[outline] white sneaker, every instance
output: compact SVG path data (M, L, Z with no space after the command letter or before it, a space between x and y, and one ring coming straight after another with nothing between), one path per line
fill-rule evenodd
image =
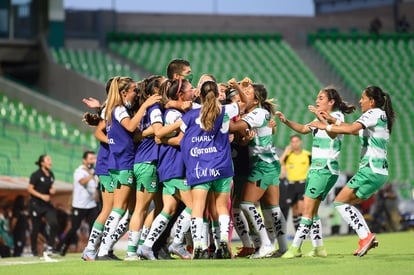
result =
M153 247L147 247L143 245L141 247L140 253L139 255L145 259L150 260L157 260L157 259L154 255L152 248Z
M259 250L254 253L250 258L253 259L255 259L269 257L273 254L274 248L272 245L262 245L259 249Z
M169 247L169 252L178 256L182 259L189 260L192 258L192 254L187 251L185 247L181 244L171 244Z

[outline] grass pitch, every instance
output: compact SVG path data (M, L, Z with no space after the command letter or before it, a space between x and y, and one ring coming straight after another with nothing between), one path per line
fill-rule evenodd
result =
M21 275L38 274L69 274L73 275L88 274L110 275L133 274L181 274L203 275L222 274L228 275L233 274L241 275L246 274L262 275L267 274L367 274L414 274L414 232L404 232L400 233L378 234L379 248L371 249L365 257L356 257L351 254L358 246L358 239L356 235L325 238L324 244L328 252L328 258L306 258L284 259L277 258L261 259L205 260L188 261L180 260L140 261L133 262L115 261L105 261L85 262L80 259L80 254L68 254L64 257L56 257L57 262L46 262L42 259L36 257L22 258L6 258L0 259L0 274L9 275L17 274ZM306 254L311 248L310 241L306 240L302 250ZM116 255L123 257L125 252L119 250ZM239 244L233 243L234 248Z

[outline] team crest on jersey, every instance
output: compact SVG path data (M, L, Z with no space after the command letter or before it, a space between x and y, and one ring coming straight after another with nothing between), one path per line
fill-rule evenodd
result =
M152 181L151 184L151 188L155 188L157 185L158 184L154 181Z

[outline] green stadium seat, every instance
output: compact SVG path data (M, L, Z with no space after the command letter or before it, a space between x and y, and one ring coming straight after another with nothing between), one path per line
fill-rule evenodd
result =
M165 66L171 59L179 57L191 60L195 81L204 73L213 73L221 83L232 77L241 79L245 76L255 77L254 81L263 82L269 90L269 97L277 97L280 105L278 109L286 113L288 117L293 117L305 122L313 117L306 111L306 105L314 102L315 94L322 86L320 82L310 70L304 64L287 43L272 35L220 35L216 34L206 35L164 35L159 39L152 38L150 34L137 39L130 39L127 43L123 41L110 41L110 51L130 60L156 74L165 74ZM373 58L372 54L359 46L369 43L374 46L376 41L354 36L350 40L336 33L331 40L315 39L315 46L334 68L341 71L353 89L359 94L364 86L360 83L366 80L366 75L372 80L375 74L381 73L384 77L390 72L370 71L362 77L360 67L352 65L352 62L357 62L361 60L368 62ZM352 142L343 142L349 153L345 154L349 162L345 163L345 169L349 171L355 171L358 160L359 146L353 139ZM283 147L288 141L290 131L281 126L275 138L276 145ZM298 95L292 99L286 99L285 95L290 91L295 91ZM309 141L304 145L309 147ZM339 47L337 43L343 43ZM413 48L414 44L408 44ZM151 55L158 58L150 58ZM383 52L387 53L384 48Z
M52 55L56 62L68 69L74 70L89 77L96 79L101 82L106 83L107 79L115 75L119 75L130 76L136 78L136 72L133 72L129 66L121 64L111 57L98 50L66 49L62 48L58 49L51 48ZM125 47L121 47L119 48L128 49ZM109 47L113 47L116 45L112 45Z
M46 153L52 155L53 166L56 170L55 176L60 180L71 182L75 166L78 165L82 152L86 149L97 150L97 143L92 134L87 134L79 132L79 136L84 136L84 142L78 144L70 142L69 137L74 128L60 121L58 121L49 115L39 114L36 109L29 107L18 101L10 101L7 96L0 94L0 119L6 123L2 123L2 132L0 136L0 174L14 176L23 176L28 177L36 168L34 162L40 154Z
M405 127L405 125L409 125L414 118L413 112L409 111L413 109L414 91L413 93L414 81L413 73L414 69L414 39L411 35L407 37L396 34L376 38L360 35L351 37L349 40L340 39L336 40L312 37L315 49L326 59L357 95L360 95L362 89L369 85L376 85L382 88L392 96L394 109L399 113L394 127L389 146L390 170L390 176L391 180L405 181L412 179L412 174L411 170L413 160L414 150L413 146L399 147L399 144L406 144L408 140L411 140L414 133L411 127Z

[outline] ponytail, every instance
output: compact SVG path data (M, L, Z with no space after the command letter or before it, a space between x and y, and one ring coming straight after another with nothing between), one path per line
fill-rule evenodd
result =
M392 106L392 102L390 97L388 93L384 93L385 97L384 110L386 112L387 118L387 124L390 134L392 131L392 129L395 118L395 114Z
M123 105L123 101L120 93L123 91L128 89L130 85L133 81L132 78L128 77L122 77L118 76L113 78L111 82L108 94L107 103L107 107L105 113L105 119L108 123L110 126L112 122L112 111L116 106L120 106Z
M159 89L159 95L162 96L162 102L164 106L169 100L176 100L176 98L170 97L170 94L169 94L172 84L173 81L169 79L168 79L162 83Z
M202 107L200 111L201 123L204 131L209 131L213 130L215 121L221 113L221 106L217 98L218 94L218 87L216 83L212 81L207 81L202 84L200 89L200 93L202 101Z
M83 117L83 121L85 121L87 125L92 126L97 126L99 123L101 119L99 115L99 114L94 113L86 112Z
M334 100L333 110L338 110L343 113L345 114L349 114L355 111L356 107L353 105L349 104L343 100L339 93L335 88L331 87L327 87L321 90L321 91L325 92L327 96L328 100Z
M385 112L387 116L387 123L388 129L391 134L392 130L392 129L395 118L395 113L392 106L392 102L390 97L388 93L383 92L381 88L376 86L368 86L364 91L367 97L373 99L374 99L376 108L380 108L385 111Z
M45 158L47 155L48 154L43 154L39 156L37 161L35 163L40 169L42 164L43 163Z
M272 116L275 115L275 111L274 109L276 105L273 102L274 99L267 99L267 91L264 85L262 84L253 83L252 85L254 89L255 99L257 99L259 103L260 106L268 111Z

